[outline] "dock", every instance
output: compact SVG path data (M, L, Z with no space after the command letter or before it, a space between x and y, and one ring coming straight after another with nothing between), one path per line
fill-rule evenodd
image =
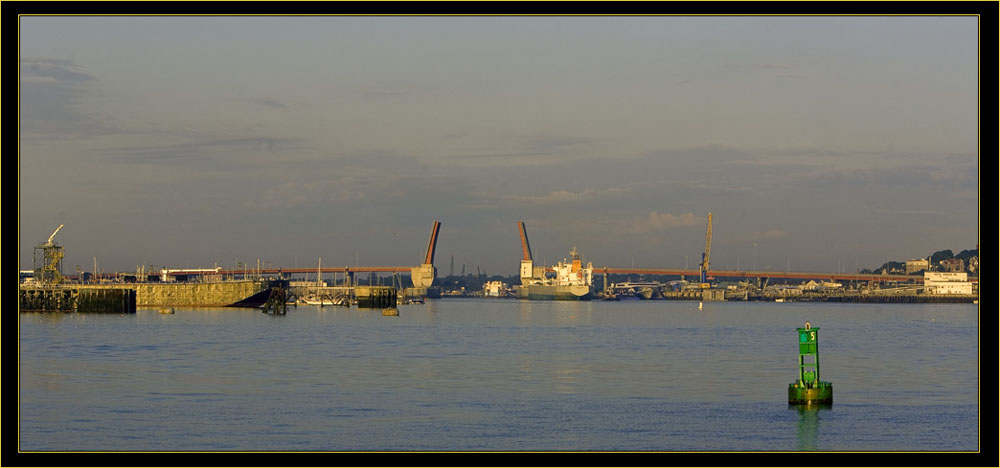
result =
M98 289L67 286L55 287L19 288L19 311L24 312L63 312L135 314L137 302L135 290L127 288L106 288Z

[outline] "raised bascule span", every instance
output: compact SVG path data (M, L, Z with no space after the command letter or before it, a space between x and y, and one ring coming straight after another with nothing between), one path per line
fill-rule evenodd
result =
M710 260L712 233L712 214L708 213L707 221L706 242L705 249L702 255L702 261L700 267L700 282L704 285L708 285L708 275Z
M532 257L529 243L526 231L525 224L523 221L519 221L518 224L522 248L522 261L532 261Z
M411 268L411 279L414 287L426 289L432 287L436 274L436 269L433 264L437 241L441 223L437 221L434 221L431 232L425 259L422 265Z

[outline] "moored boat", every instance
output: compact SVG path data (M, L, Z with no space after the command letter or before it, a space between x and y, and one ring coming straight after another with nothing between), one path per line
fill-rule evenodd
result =
M335 297L321 296L309 296L298 300L301 304L321 306L319 307L328 306L350 306L350 300L345 296L339 295Z

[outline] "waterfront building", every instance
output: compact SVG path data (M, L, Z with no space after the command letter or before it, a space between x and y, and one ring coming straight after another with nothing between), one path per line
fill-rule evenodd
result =
M972 283L968 281L967 273L963 272L924 272L924 292L928 294L965 294L969 295L973 294L973 290Z
M950 258L948 259L942 260L938 263L941 265L942 271L947 272L965 272L965 264L963 260L959 258Z
M911 274L916 272L929 270L930 265L928 259L924 258L925 259L914 259L906 261L905 274Z

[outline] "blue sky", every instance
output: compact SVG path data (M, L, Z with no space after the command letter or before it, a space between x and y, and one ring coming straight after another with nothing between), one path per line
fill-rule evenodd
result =
M66 249L65 271L91 270L94 256L104 270L132 270L139 264L175 267L233 266L238 261L289 267L352 265L408 265L420 263L433 220L442 221L436 259L439 275L448 273L450 260L494 274L515 275L521 251L515 221L525 220L536 257L552 263L577 246L586 260L601 266L695 267L703 250L707 213L713 212L712 267L846 272L941 251L971 249L978 243L978 18L973 16L837 17L99 17L22 16L20 20L20 80L19 231L21 268L30 268L32 247L65 223L57 239Z

